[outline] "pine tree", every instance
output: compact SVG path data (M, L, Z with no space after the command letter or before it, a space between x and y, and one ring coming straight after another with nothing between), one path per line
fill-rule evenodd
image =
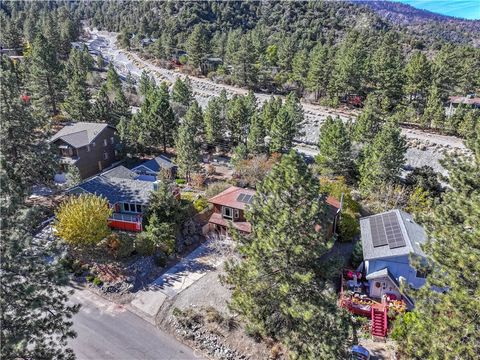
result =
M193 126L196 134L203 134L204 132L204 119L203 112L201 108L196 100L193 100L191 104L186 113L184 121L189 123L191 127L192 126Z
M122 87L122 84L119 76L114 67L112 63L110 62L108 67L107 76L107 83L106 81L108 91L111 93L116 93L117 89Z
M106 84L103 84L100 88L96 96L96 98L92 108L92 117L94 121L99 122L105 122L111 124L113 123L112 118L112 105L109 99L107 92Z
M198 157L198 146L196 128L195 124L185 120L180 126L178 132L175 145L177 153L176 162L178 165L180 172L189 183L192 173L199 168Z
M288 348L291 358L344 358L345 354L345 342L348 332L346 318L336 306L336 294L328 289L329 282L325 278L319 258L330 249L326 238L327 218L325 199L321 196L318 184L299 155L293 149L288 155L284 155L281 160L258 186L252 205L247 208L246 217L252 224L252 232L250 236L240 234L231 229L242 259L237 262L229 261L226 266L226 276L224 280L234 288L229 306L245 320L250 331L266 337L272 337L281 341Z
M0 352L1 357L7 359L75 359L73 351L66 348L68 338L75 338L75 333L71 328L73 324L71 318L79 310L79 305L68 304L68 299L73 291L67 289L69 279L62 267L61 262L48 262L44 259L61 257L61 251L56 241L33 241L31 234L34 227L39 225L29 220L32 210L17 212L9 221L2 212L2 240L0 246L0 265L2 276L0 284L1 298L0 296L1 330L2 344ZM10 221L11 226L5 226ZM7 189L2 188L2 192Z
M423 53L419 52L415 52L411 57L405 68L406 81L404 91L408 97L410 102L419 114L423 109L428 91L431 84L431 69L429 61Z
M187 107L189 106L193 98L191 82L188 76L183 81L179 76L175 82L173 86L172 93L172 100L183 105Z
M246 140L246 136L248 132L249 122L249 110L246 106L242 96L234 95L228 104L227 117L227 125L230 135L230 143L234 146L238 145L240 142L244 142Z
M81 73L78 73L73 75L69 80L67 86L67 94L65 100L63 104L63 109L68 115L71 120L76 121L86 121L90 120L91 112L90 100L90 96L87 85L86 81L85 74Z
M315 93L315 99L317 99L321 96L325 95L328 87L328 83L330 78L331 72L331 68L328 48L319 43L312 49L309 58L311 59L310 66L308 70L306 82L306 88L307 90Z
M232 73L234 81L240 86L253 87L256 83L257 74L255 64L256 63L255 54L252 50L250 46L250 40L248 35L244 35L240 38L238 49L234 55L232 64L233 68L233 72Z
M292 61L292 78L297 84L300 90L300 93L302 93L305 86L309 67L309 58L308 53L306 49L302 49L296 53Z
M401 135L401 129L394 121L388 121L380 130L378 134L374 138L373 142L365 147L363 155L363 159L359 169L361 179L360 184L361 189L365 192L371 191L380 185L392 183L397 181L405 161L405 156L407 148L405 137Z
M145 70L143 70L139 81L139 91L140 95L144 96L156 85L155 82L148 74Z
M294 93L290 93L287 97L285 103L276 116L270 130L269 134L271 138L269 146L270 152L287 152L292 148L295 137L300 134L304 119L303 110L302 106Z
M383 38L380 46L373 55L372 62L372 70L373 80L375 84L375 92L385 99L388 99L388 108L390 109L400 101L402 97L402 87L404 75L403 72L402 55L401 50L398 45L399 41L398 36L392 32L388 32Z
M364 39L362 34L359 33L355 30L351 30L341 44L339 49L335 57L335 65L333 71L329 92L331 97L338 96L343 96L351 94L357 94L361 93L366 72L366 48Z
M425 216L422 221L430 240L423 249L428 257L431 271L427 278L427 284L417 291L409 291L416 304L414 311L406 314L396 321L393 334L399 345L399 349L406 359L477 359L479 350L478 336L480 329L480 322L477 316L480 311L480 304L477 300L480 287L478 272L480 261L480 252L479 248L480 230L478 223L480 216L480 130L468 144L474 156L468 157L448 157L443 164L448 171L449 189L443 194L441 202L434 207L433 214Z
M426 127L433 127L439 129L444 129L445 125L445 108L441 100L437 86L433 84L430 89L428 96L427 101L422 118L422 125Z
M186 46L186 50L188 54L188 62L193 68L197 69L200 65L202 60L207 53L208 45L208 40L205 33L205 30L202 24L196 24L187 40Z
M265 152L265 141L266 133L263 124L261 116L257 113L255 113L252 118L252 122L249 131L247 139L247 145L248 153L256 155Z
M433 59L432 66L432 78L433 82L437 87L439 96L442 100L446 100L448 96L454 93L456 84L458 84L458 79L461 75L460 60L453 44L445 44L440 50Z
M31 100L36 112L42 115L51 116L58 114L59 108L59 104L62 98L62 93L63 81L61 77L61 65L58 60L53 46L40 34L35 40L32 46L31 55L27 60L28 64L28 76L29 80L28 87L31 93Z
M45 127L47 123L45 118L34 115L30 106L21 100L21 89L24 85L18 81L22 77L17 72L17 67L4 55L1 59L0 78L0 115L1 121L0 144L1 148L0 155L0 183L3 215L7 216L8 208L14 208L13 200L23 200L23 194L28 192L34 184L46 183L51 180L52 173L54 173L54 160L53 153L48 144L45 133L39 130Z
M266 130L267 134L268 134L282 106L282 102L281 98L271 97L269 100L265 101L263 105L261 110L261 114L262 122Z
M118 87L115 92L113 98L112 107L113 111L110 118L110 125L116 126L122 117L130 118L131 114L130 106L124 93L122 87Z
M318 146L319 152L315 160L320 173L321 175L336 176L343 176L347 175L352 171L353 161L353 157L351 149L351 145L348 132L343 122L340 118L334 119L329 116L322 125L320 131L320 137Z
M163 146L163 151L165 152L167 146L173 143L173 137L175 133L177 125L174 115L169 102L170 98L167 83L162 83L159 88L152 88L146 96L141 108L138 118L141 124L139 129L141 133L142 144L147 147L152 147Z
M204 122L205 134L206 140L209 145L215 145L219 143L223 139L225 131L225 124L224 120L222 116L222 108L220 102L218 98L212 98L208 103L204 113Z
M381 104L380 99L373 94L370 94L367 98L364 108L362 112L359 116L355 122L354 127L354 138L357 142L366 143L371 143L380 130L384 121L384 115L381 110Z

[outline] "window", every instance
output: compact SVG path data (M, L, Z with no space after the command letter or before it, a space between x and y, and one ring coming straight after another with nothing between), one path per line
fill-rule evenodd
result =
M118 157L119 154L117 150L114 150L114 153L115 157Z
M419 278L426 278L428 274L428 271L425 269L418 269L416 272L416 277Z
M239 218L239 210L238 209L234 209L234 218L237 219Z
M232 219L233 215L232 212L232 208L227 207L223 207L222 209L223 215L224 218L228 219Z
M95 147L96 145L96 143L94 142L92 142L92 146Z
M114 144L114 137L110 137L110 143L113 144Z
M105 148L108 144L108 143L107 139L104 139L103 144L104 142L104 146Z
M138 204L136 204L136 212L141 213L142 211L142 206Z
M103 156L104 160L107 160L108 158L109 157L107 152L104 152Z
M90 150L90 145L87 145L87 150L86 148L87 152L90 152L91 148Z

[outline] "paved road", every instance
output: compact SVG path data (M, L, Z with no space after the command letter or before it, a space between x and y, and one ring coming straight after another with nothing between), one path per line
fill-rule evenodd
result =
M105 360L109 359L122 360L152 359L161 360L177 360L204 359L201 355L196 354L193 350L127 310L121 306L107 301L85 290L75 292L71 299L74 303L82 303L81 311L74 317L74 329L77 333L77 338L70 341L69 345L74 351L78 359Z

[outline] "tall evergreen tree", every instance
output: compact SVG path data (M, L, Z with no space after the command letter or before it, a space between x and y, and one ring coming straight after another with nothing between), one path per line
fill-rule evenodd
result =
M353 157L351 149L351 145L348 132L343 122L340 118L334 119L329 116L322 125L320 131L320 137L318 146L319 152L315 160L320 173L323 175L334 176L342 175L344 176L351 173L353 164Z
M249 113L242 96L234 95L230 101L229 101L227 113L227 127L229 131L230 135L230 141L233 146L237 146L240 142L244 142L246 138L246 134L248 133L249 121Z
M247 149L250 154L260 154L265 152L265 142L266 132L262 120L261 116L256 112L253 116L247 139Z
M176 80L173 86L172 93L172 100L183 105L187 107L190 106L191 100L192 102L193 96L191 82L190 78L187 76L183 81L179 76Z
M204 113L204 122L205 134L206 140L209 145L215 145L219 143L223 139L225 131L225 124L221 114L222 110L220 102L218 98L212 98L208 103Z
M241 86L253 87L256 83L257 74L255 64L256 63L255 54L252 50L250 44L250 40L248 35L243 35L240 39L238 49L235 53L232 64L233 68L233 77L236 83Z
M301 156L292 150L288 155L284 155L279 164L275 165L263 182L259 184L251 206L247 208L246 217L253 224L251 236L242 235L232 230L242 259L237 262L229 261L226 266L226 282L234 287L230 307L246 321L249 329L263 336L278 339L287 347L291 358L344 358L345 354L345 340L348 335L348 327L345 317L336 305L336 294L328 288L329 283L323 273L319 258L328 251L329 247L326 235L327 219L325 200L320 194L318 183L309 171Z
M327 90L331 72L331 65L329 57L329 53L328 48L320 43L318 43L312 50L310 54L310 66L308 70L306 82L306 88L307 90L315 93L315 99L317 99L321 96L324 96Z
M381 108L381 103L379 98L372 94L370 94L367 98L364 108L362 112L359 116L355 122L354 127L354 139L358 142L364 143L368 143L372 142L375 137L378 133L384 121L385 114L382 113Z
M293 139L300 134L304 118L303 109L298 99L294 93L290 93L287 97L285 103L279 111L270 129L269 134L271 138L269 146L271 152L287 152L293 147Z
M184 121L189 123L190 125L194 127L196 133L199 134L203 134L204 132L204 119L203 112L201 108L196 100L193 100L191 104L186 113Z
M302 93L306 83L309 66L309 60L308 53L306 49L302 49L296 53L292 61L292 79L296 82L299 87L301 93Z
M112 123L112 105L108 96L107 91L106 84L103 84L100 88L95 98L95 101L92 108L92 119L97 122L101 122Z
M480 310L480 304L477 300L479 295L480 281L478 275L480 260L480 250L479 246L480 230L478 223L480 216L480 130L468 144L474 156L468 157L448 157L443 164L448 171L449 187L442 197L442 201L436 205L432 214L422 219L428 235L429 241L423 249L430 260L430 273L427 277L427 284L419 290L410 292L416 303L414 311L406 314L396 321L393 334L399 345L399 351L408 359L474 359L478 357L480 346L478 339L480 324L478 317Z
M430 88L428 96L427 101L421 121L423 126L428 127L434 127L439 129L443 129L445 125L445 108L441 99L437 86L434 83Z
M192 173L199 169L198 154L198 149L199 145L197 140L196 125L188 121L184 121L179 127L175 145L177 154L176 159L180 172L189 183Z
M50 42L45 39L42 35L39 35L33 43L30 56L27 60L28 66L28 88L31 93L32 103L36 112L42 115L51 116L58 114L59 108L59 104L62 98L63 80L61 76L61 65L57 58L56 52Z
M208 40L205 33L205 30L202 24L198 24L194 26L194 27L192 32L187 40L186 46L186 50L188 54L188 62L193 68L197 69L200 65L202 60L207 53L208 49Z
M122 87L122 84L119 76L114 67L112 63L110 62L108 67L107 76L106 82L108 91L111 93L116 93L117 89Z
M144 96L156 85L155 82L148 74L145 70L143 70L139 81L139 91L140 95Z
M408 97L409 101L419 114L423 109L428 91L431 84L431 69L429 61L422 52L415 52L411 57L405 68L405 72L406 78L404 91Z
M403 166L405 162L405 156L407 148L405 137L401 135L401 129L394 121L388 121L381 129L375 137L372 143L366 146L364 150L363 159L359 169L361 179L360 184L361 189L366 192L371 191L380 185L391 183L396 181L401 172Z
M388 100L388 109L390 109L400 101L402 97L402 90L404 76L403 72L402 55L401 50L398 45L399 41L398 36L392 32L388 32L383 38L380 46L373 55L372 64L372 74L375 85L375 92L384 98Z

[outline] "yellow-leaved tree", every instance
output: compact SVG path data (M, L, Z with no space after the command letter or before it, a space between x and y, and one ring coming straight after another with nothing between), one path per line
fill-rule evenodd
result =
M111 233L111 231L108 226L108 219L111 215L112 211L107 201L103 198L94 195L86 194L82 194L78 196L72 196L65 202L60 205L56 212L55 228L58 236L68 243L74 245L95 245Z

